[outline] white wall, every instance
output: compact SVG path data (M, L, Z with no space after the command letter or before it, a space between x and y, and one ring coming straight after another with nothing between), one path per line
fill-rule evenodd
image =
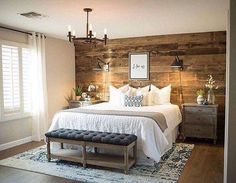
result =
M7 29L1 29L0 27L0 39L2 40L6 40L15 42L27 44L28 42L28 36L25 34L15 32L6 30Z
M49 123L52 117L55 112L63 108L67 104L64 98L70 91L74 87L75 83L75 61L74 46L67 41L48 37L47 36L45 45L46 49L46 71L47 79L49 111ZM32 121L31 118L24 118L22 119L0 122L0 148L6 146L3 144L9 143L30 137L32 133L31 125ZM4 29L0 29L0 39L5 40L22 43L27 43L28 41L27 35L10 31Z
M231 0L230 5L230 9L228 33L228 38L229 42L228 46L227 69L227 77L226 110L226 115L225 148L225 161L224 178L224 182L227 183L232 183L236 182L236 111L236 75L236 21L235 23L236 17L236 2L235 0Z
M67 102L64 97L67 96L75 85L75 51L73 44L67 41L48 37L46 40L46 71L47 77L48 99L49 119L49 123L50 123L55 112L56 112L69 104Z
M29 137L31 137L32 127L31 129L32 118L30 117L28 118L23 118L21 119L8 121L0 122L0 145L11 142Z

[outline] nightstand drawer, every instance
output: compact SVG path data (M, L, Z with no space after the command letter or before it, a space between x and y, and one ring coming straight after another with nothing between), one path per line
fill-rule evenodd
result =
M184 133L186 137L190 137L207 138L214 138L215 131L214 130L214 126L210 125L205 125L203 126L199 125L195 125L185 124L184 129Z
M186 119L184 119L186 124L195 124L210 125L215 125L216 121L216 117L212 115L203 114L195 115L197 114L186 113L184 117Z
M187 106L189 107L184 107L185 112L190 114L194 114L198 113L203 114L201 113L210 114L217 114L217 110L216 108L204 107L191 107Z

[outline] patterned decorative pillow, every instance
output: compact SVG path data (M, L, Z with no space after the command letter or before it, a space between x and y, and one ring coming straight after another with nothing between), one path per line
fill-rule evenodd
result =
M141 107L142 105L143 95L137 96L129 96L125 95L125 99L124 104L126 107Z

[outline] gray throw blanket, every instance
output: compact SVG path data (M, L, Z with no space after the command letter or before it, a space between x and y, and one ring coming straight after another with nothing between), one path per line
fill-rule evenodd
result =
M126 116L144 117L153 119L155 121L162 131L163 133L167 127L168 127L166 121L166 120L163 114L159 112L151 112L133 111L127 111L109 110L95 110L91 109L75 108L77 109L73 109L65 110L65 112L81 113L86 114L106 115Z

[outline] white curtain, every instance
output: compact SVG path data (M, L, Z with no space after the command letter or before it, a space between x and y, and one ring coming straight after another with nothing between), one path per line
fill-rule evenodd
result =
M29 36L29 40L32 52L32 106L32 140L35 141L39 141L44 138L44 133L47 131L48 127L48 109L47 92L46 73L45 52L45 36L42 34L33 32L32 35Z

